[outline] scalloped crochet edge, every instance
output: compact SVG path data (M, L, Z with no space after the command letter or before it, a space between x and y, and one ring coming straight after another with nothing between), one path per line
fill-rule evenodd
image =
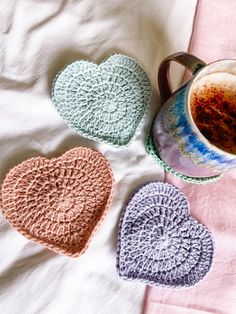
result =
M91 242L93 237L97 231L104 220L110 208L111 203L113 198L114 188L115 182L113 173L110 165L107 159L104 155L97 151L86 147L81 146L68 150L61 155L57 157L52 158L38 157L34 157L26 160L10 169L5 177L3 182L0 188L1 198L0 203L3 215L6 217L4 212L3 200L2 193L5 179L10 175L11 171L14 171L19 165L32 160L45 158L47 160L55 160L62 157L70 151L80 149L84 151L90 151L99 155L103 158L107 165L107 169L111 178L112 184L109 196L106 207L97 223L91 233L83 249L79 252L71 253L64 249L58 248L58 247L30 234L22 229L16 224L11 222L6 218L9 225L22 235L29 240L37 244L39 244L46 248L51 250L56 253L65 255L68 257L78 257L82 255L88 248Z
M175 170L163 161L158 154L155 148L152 136L152 127L148 130L148 135L147 135L145 144L146 150L151 157L152 155L152 157L156 163L160 165L164 170L185 182L189 183L202 185L215 182L222 178L223 174L213 176L209 177L194 177L185 175Z
M67 126L68 126L77 134L94 141L100 143L104 143L112 146L121 150L126 148L130 146L134 141L137 136L141 134L141 129L143 125L150 107L151 100L152 94L152 86L146 71L144 69L136 59L129 56L118 53L114 53L99 63L97 63L94 61L87 61L88 62L97 65L97 66L107 61L110 57L115 56L119 56L127 58L130 60L135 62L145 73L149 81L150 85L150 95L146 105L145 112L144 112L142 117L138 123L135 131L129 142L125 144L121 145L113 143L105 139L106 140L101 140L100 137L96 136L92 136L86 132L81 131L79 132L69 125L65 119L60 115L57 109L57 104L54 95L54 87L57 79L62 72L70 65L77 61L85 61L87 60L76 60L65 65L56 75L53 81L51 89L51 95L52 101L57 111L61 118Z
M140 185L131 193L122 210L118 226L118 236L117 245L116 268L118 275L123 279L127 281L132 281L163 288L172 289L170 290L188 289L197 285L201 283L206 280L207 275L212 268L214 263L215 247L215 242L211 232L210 231L207 226L201 223L196 219L192 217L190 218L194 221L197 222L200 226L205 228L209 233L211 237L213 250L211 262L208 270L206 274L197 282L191 285L184 286L176 285L178 286L165 285L154 282L156 281L151 281L143 279L135 278L131 278L127 276L123 275L120 274L119 269L119 255L121 243L120 238L121 240L121 228L123 223L124 217L126 210L126 208L136 193L143 187L150 184L154 183L158 183L162 185L166 185L170 186L180 192L186 200L189 206L188 207L188 213L190 217L190 204L188 200L184 194L180 189L173 185L169 183L160 181L150 181Z

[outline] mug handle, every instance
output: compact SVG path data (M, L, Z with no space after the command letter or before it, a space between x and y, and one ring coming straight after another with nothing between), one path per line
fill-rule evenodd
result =
M200 69L206 65L207 64L195 56L191 54L183 52L179 52L171 55L165 58L161 63L159 67L158 74L158 82L160 94L161 98L163 102L167 101L171 96L173 92L172 93L172 89L170 79L170 72L169 70L171 61L174 61L182 65L192 72L193 75Z

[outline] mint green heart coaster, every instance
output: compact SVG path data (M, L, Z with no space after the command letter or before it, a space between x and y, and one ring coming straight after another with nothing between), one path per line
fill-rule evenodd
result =
M91 139L119 146L127 145L132 139L144 116L150 101L151 92L151 88L149 80L145 72L133 58L119 54L115 54L99 65L83 60L74 62L66 66L56 77L53 84L52 93L53 101L60 115L70 127L80 134Z
M145 145L146 147L147 152L153 157L154 161L158 163L165 171L171 174L188 183L197 184L202 185L218 181L224 175L217 175L209 177L193 177L185 175L175 170L165 163L158 154L158 152L156 151L152 136L152 127L151 127L147 136Z

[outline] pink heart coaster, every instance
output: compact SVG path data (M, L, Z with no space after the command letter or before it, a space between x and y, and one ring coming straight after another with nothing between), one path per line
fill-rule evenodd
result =
M54 158L50 160L40 157L30 159L23 162L9 171L4 180L2 187L2 201L3 213L8 221L13 227L27 238L48 248L58 253L73 257L79 256L86 250L93 235L103 219L111 203L113 186L114 181L112 171L106 158L99 153L90 149L83 147L79 147L70 150L58 158Z

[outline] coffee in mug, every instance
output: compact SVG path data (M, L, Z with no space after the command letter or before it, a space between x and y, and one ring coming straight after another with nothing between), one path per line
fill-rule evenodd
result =
M219 72L217 73L212 73L204 76L195 82L192 88L192 92L190 98L191 115L197 127L206 139L212 144L224 151L234 154L236 154L236 77L234 74L223 72Z
M188 176L188 178L197 178L207 180L219 175L232 168L236 168L236 60L230 59L218 60L209 64L207 64L198 58L188 53L181 52L171 55L164 59L160 65L158 73L158 80L160 93L163 103L155 119L152 129L152 139L156 153L160 158L169 168L178 173L179 177L184 176ZM179 88L177 91L173 92L171 86L169 69L172 61L178 62L183 65L193 73L192 78Z

